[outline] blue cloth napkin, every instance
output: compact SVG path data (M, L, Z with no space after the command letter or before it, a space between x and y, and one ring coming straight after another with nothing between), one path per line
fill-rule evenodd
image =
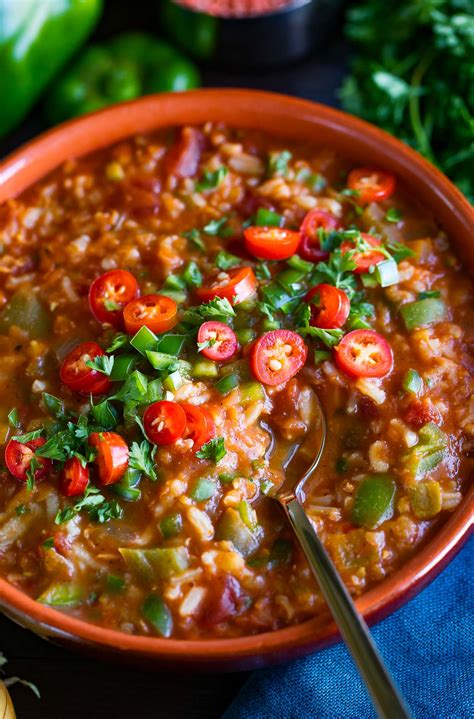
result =
M474 647L472 592L474 538L471 539L440 576L404 607L373 628L373 636L409 705L415 719L472 719L474 715ZM370 719L376 715L366 690L345 647L339 644L314 655L286 665L254 672L222 719Z

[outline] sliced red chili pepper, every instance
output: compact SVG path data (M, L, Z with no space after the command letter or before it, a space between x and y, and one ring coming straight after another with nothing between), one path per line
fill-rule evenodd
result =
M393 354L391 348L386 339L374 330L358 329L345 335L335 349L336 363L348 375L354 377L369 377L373 378L382 377L389 373L393 366Z
M103 350L97 343L91 342L86 342L80 344L69 353L64 360L60 370L60 378L62 383L68 387L71 391L78 392L82 394L92 394L94 395L106 393L111 384L109 379L102 373L87 366L87 362L105 354Z
M35 455L35 450L44 445L46 440L40 437L24 443L11 439L7 444L5 450L5 463L10 473L17 479L23 482L27 482L27 473L34 455L39 465L34 474L35 482L40 481L46 477L52 465L51 459L40 457Z
M129 450L128 446L124 439L118 434L113 432L91 433L88 439L89 444L96 449L96 454L95 461L97 465L99 480L102 485L109 485L119 481L128 467Z
M229 326L224 323L216 321L203 322L199 329L197 337L198 346L203 355L210 359L217 361L224 361L230 359L236 352L238 348L238 341L234 332Z
M257 282L254 272L250 267L239 267L216 273L207 278L202 286L196 290L196 294L201 301L207 302L217 297L226 298L231 304L236 305L247 299L255 293Z
M262 227L252 226L244 229L245 245L249 253L260 259L279 260L284 260L294 255L297 250L300 240L299 232L276 227Z
M181 406L185 413L186 419L186 427L183 436L186 439L192 439L194 443L193 449L198 449L215 436L215 427L214 422L210 413L206 408L184 403Z
M89 304L91 312L96 320L101 323L107 323L117 328L123 327L123 310L126 304L135 298L139 296L139 287L136 279L130 272L118 269L105 273L92 282L89 291Z
M77 457L73 457L65 463L59 479L59 488L61 493L65 496L69 497L83 494L89 482L89 468L83 466L81 462Z
M250 356L250 367L257 380L267 385L278 385L285 382L295 375L304 366L307 356L307 348L302 338L295 332L280 329L268 332L257 339L252 348Z
M311 309L311 317L310 324L316 327L327 329L334 329L342 327L345 323L349 315L350 307L350 303L349 299L344 291L331 285L325 284L319 284L311 289L306 296L306 301L310 303Z
M179 136L168 152L165 159L165 169L169 174L178 176L182 178L187 177L191 177L196 174L199 164L204 143L204 135L198 130L191 127L183 127Z
M172 299L164 295L156 294L149 294L133 300L126 305L124 309L123 314L126 332L129 334L135 334L141 327L145 326L152 331L158 333L166 332L177 324L178 318L178 308L176 302Z
M315 262L322 261L328 258L329 253L321 249L318 231L320 229L329 231L336 230L339 225L338 220L331 214L325 210L317 209L312 209L305 217L300 228L300 244L298 250L298 254L304 259L308 261Z
M155 444L165 446L173 443L182 436L186 425L186 416L184 411L178 403L164 400L153 403L148 406L143 416L143 421L147 437Z
M358 252L353 255L353 259L356 265L354 272L359 273L367 272L371 266L377 264L385 259L385 255L382 253L375 250L373 251L368 250L366 251ZM382 245L381 241L369 234L365 233L361 233L362 238L371 246L375 248ZM354 243L348 240L341 244L341 251L344 253L354 250Z
M348 188L358 193L356 200L363 204L368 204L372 202L379 202L388 198L394 193L396 185L396 177L391 173L375 167L362 167L356 168L349 173L347 182Z

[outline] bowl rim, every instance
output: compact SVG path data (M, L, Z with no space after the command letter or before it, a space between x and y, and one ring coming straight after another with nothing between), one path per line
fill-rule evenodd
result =
M44 133L14 152L0 163L0 202L17 195L66 160L111 145L136 133L147 132L172 124L200 123L221 118L226 124L257 128L270 125L272 134L295 139L314 134L322 138L332 136L334 143L345 146L347 155L357 143L357 153L366 152L380 156L383 163L400 174L406 184L418 187L422 202L435 205L435 214L442 225L447 225L452 236L468 238L474 222L473 210L465 197L441 172L409 147L373 125L328 106L276 93L245 89L213 88L186 92L147 96L127 103L123 103L68 122ZM95 625L41 604L0 577L0 605L17 620L41 634L148 659L160 657L184 664L229 661L235 665L238 661L258 658L265 664L291 656L300 655L339 639L335 625L329 621L322 629L317 617L296 625L270 632L233 638L185 640L132 635ZM357 607L369 622L382 618L409 599L438 573L460 547L472 529L474 486L471 486L459 507L403 566L356 600ZM474 268L471 247L463 250L468 262ZM228 120L237 116L239 121Z

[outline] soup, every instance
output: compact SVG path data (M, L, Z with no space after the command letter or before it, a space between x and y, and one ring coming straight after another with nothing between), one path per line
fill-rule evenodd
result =
M5 464L0 468L0 574L37 600L87 621L129 633L178 638L232 637L272 630L302 621L320 612L325 604L298 545L271 495L283 483L291 456L291 472L302 472L312 460L317 446L319 397L328 421L328 439L320 466L306 488L304 506L352 594L358 595L397 569L460 501L472 467L474 416L472 393L473 286L433 218L383 168L355 167L328 148L294 145L257 133L208 123L135 138L66 164L0 209L0 441Z

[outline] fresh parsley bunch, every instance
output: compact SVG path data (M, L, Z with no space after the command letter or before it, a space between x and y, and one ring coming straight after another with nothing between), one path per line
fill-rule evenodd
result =
M357 51L351 66L351 73L342 86L340 96L344 109L377 124L414 147L443 170L472 201L474 194L474 174L472 167L474 144L474 0L364 0L348 8L346 33Z

